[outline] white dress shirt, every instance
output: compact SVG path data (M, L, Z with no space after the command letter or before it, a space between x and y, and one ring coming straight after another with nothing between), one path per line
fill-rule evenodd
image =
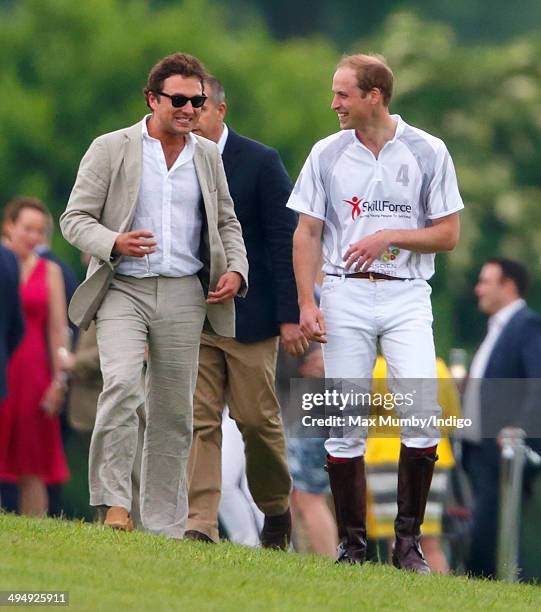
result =
M217 145L219 149L220 155L223 155L223 152L225 147L229 132L227 125L224 122L223 130L218 142L217 141Z
M515 314L527 304L523 299L517 299L500 310L489 318L487 334L473 358L470 368L468 381L465 389L463 401L463 417L472 419L472 427L464 429L461 437L473 441L479 441L481 428L480 417L480 394L481 380L484 376L492 352L504 328Z
M157 244L155 252L142 258L124 257L117 269L117 273L138 278L161 276L178 277L196 274L203 266L199 253L202 227L201 192L193 160L197 139L191 134L186 135L186 144L169 171L160 141L150 136L147 127L148 114L142 121L142 173L135 214L131 230L144 230L151 231Z

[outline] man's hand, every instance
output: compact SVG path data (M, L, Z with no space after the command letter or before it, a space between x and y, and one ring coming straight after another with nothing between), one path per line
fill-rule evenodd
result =
M346 261L345 268L347 271L355 264L353 271L366 271L371 266L375 259L379 258L388 248L391 243L389 230L381 230L364 238L357 242L350 245L343 257L343 260Z
M152 232L141 230L133 231L122 233L116 239L113 249L113 254L120 254L125 256L136 257L140 258L155 252L154 248L158 243L151 240L154 236Z
M302 332L307 340L322 343L326 343L327 341L325 336L326 332L325 324L323 315L320 309L314 304L310 304L305 306L301 307L300 314L300 328Z
M236 296L241 286L242 280L242 276L237 272L228 272L222 275L219 280L214 291L208 291L207 304L213 304L224 303Z
M294 323L280 323L280 340L284 349L292 356L301 356L308 347L309 344L302 332L299 325Z

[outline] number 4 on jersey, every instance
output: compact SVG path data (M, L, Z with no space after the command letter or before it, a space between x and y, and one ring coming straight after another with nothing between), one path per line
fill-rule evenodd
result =
M396 182L400 183L405 187L409 186L408 165L406 164L402 164L397 174L396 178Z

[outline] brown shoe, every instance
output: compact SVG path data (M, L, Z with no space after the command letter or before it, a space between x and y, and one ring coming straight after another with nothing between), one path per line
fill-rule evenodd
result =
M215 542L206 534L196 530L187 530L184 534L184 538L189 540L202 542L210 544L215 544Z
M366 481L364 457L357 457L345 461L337 462L327 459L327 470L334 502L339 540L337 563L362 564L366 559L367 542L366 537Z
M264 524L261 534L261 543L263 548L267 548L288 551L291 538L291 514L289 508L286 512L280 515L271 516L265 515Z
M397 499L398 511L395 521L395 532L396 538L393 550L392 560L395 567L408 570L425 575L430 574L430 569L424 557L420 546L421 526L423 522L426 504L435 464L438 458L435 449L427 452L422 449L409 448L402 444L399 458Z
M133 531L133 523L127 510L121 507L112 506L108 509L102 526L123 531Z

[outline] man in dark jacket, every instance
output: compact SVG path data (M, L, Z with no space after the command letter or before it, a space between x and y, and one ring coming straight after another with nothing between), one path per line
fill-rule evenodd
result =
M2 305L0 309L0 401L6 396L8 391L7 387L6 374L8 359L22 339L24 331L23 317L19 292L19 267L15 254L0 244L0 294L2 298Z
M296 224L295 214L285 208L291 189L290 180L277 152L257 142L238 135L224 124L226 105L223 87L217 79L211 78L205 81L205 92L209 97L202 112L196 132L218 143L236 213L241 225L249 262L249 292L244 300L236 300L236 337L232 339L203 334L200 351L198 380L194 404L194 435L189 468L189 516L186 537L207 541L218 541L217 516L221 485L221 421L225 403L242 434L245 446L248 484L255 502L266 517L261 538L264 547L287 548L290 536L289 496L291 485L279 405L275 393L275 371L279 337L285 349L292 354L302 354L307 344L298 326L298 308L292 264L292 237Z
M537 450L541 431L541 411L539 406L541 371L541 317L527 306L524 297L529 282L528 273L523 264L504 258L492 258L482 267L475 290L480 310L489 316L487 333L473 359L463 400L463 416L472 420L473 426L463 431L463 464L472 484L474 503L472 538L468 570L476 575L495 576L498 520L501 449L498 443L499 432L506 426L522 428L530 438L526 441Z

